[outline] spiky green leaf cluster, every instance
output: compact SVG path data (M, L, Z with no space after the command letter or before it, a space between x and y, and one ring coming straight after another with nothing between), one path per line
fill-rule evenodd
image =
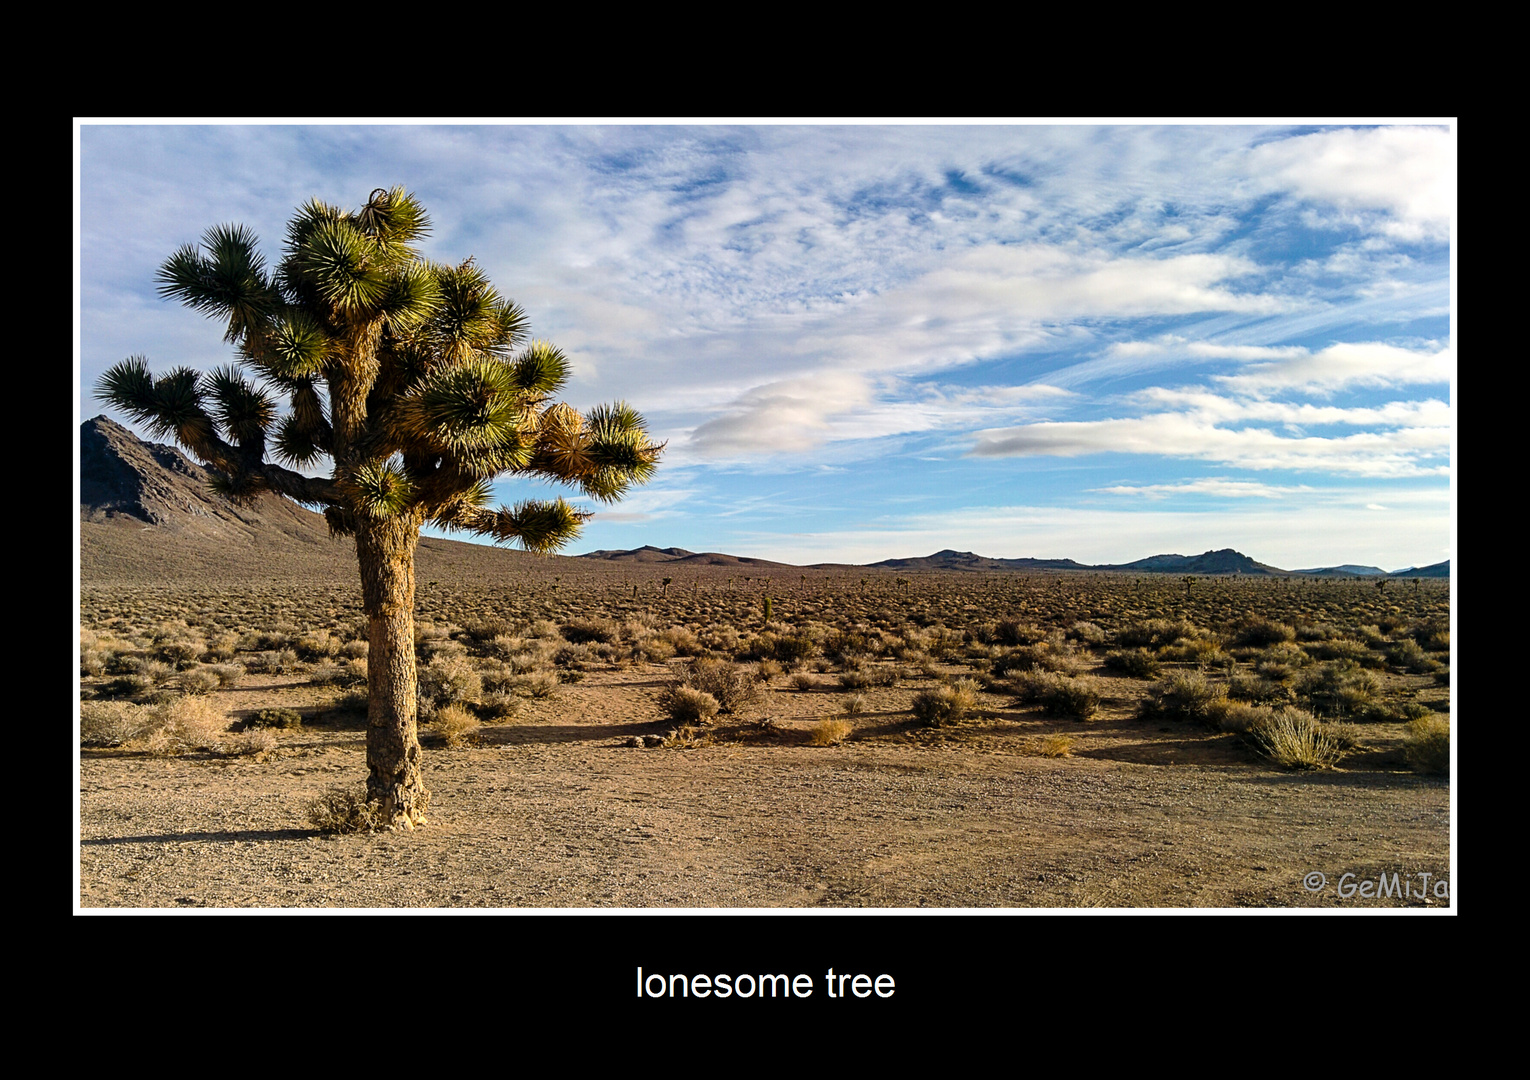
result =
M220 486L241 499L268 487L323 506L336 534L352 533L365 521L404 516L466 530L536 551L552 551L573 539L588 514L559 499L488 510L494 478L507 473L564 482L599 500L611 501L651 477L662 447L650 444L642 417L624 403L598 407L585 416L552 398L569 380L570 360L549 342L529 341L526 313L498 292L476 261L444 266L423 259L413 245L430 232L424 208L412 194L398 187L374 190L365 206L353 213L312 199L289 222L281 263L269 274L251 233L241 226L220 226L173 254L159 271L161 293L224 321L244 371L229 366L201 375L185 367L154 378L142 357L132 357L105 373L96 393L160 436L174 437L221 473ZM330 458L337 469L330 480L306 478L265 460L267 449L288 466L305 469Z

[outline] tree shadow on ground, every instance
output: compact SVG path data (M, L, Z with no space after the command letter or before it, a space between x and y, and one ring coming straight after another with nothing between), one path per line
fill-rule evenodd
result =
M259 830L239 830L148 835L103 837L79 840L82 847L136 844L160 844L194 842L215 842L222 843L306 840L323 835L318 829Z

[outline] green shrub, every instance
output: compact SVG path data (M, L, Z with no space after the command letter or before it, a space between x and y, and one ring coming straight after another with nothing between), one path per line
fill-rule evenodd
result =
M278 728L287 729L299 727L302 723L302 715L295 710L280 708L270 708L257 711L243 721L243 728Z

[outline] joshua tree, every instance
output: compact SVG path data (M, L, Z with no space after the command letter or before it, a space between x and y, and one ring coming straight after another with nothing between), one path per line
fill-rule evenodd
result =
M237 347L238 363L203 374L183 366L156 379L141 356L129 358L103 375L96 393L161 437L172 437L211 468L218 491L239 501L268 490L323 509L333 535L355 537L369 639L368 796L380 822L409 828L420 821L427 802L416 726L417 688L413 641L414 553L422 524L433 523L541 552L555 551L576 537L587 514L560 498L489 509L493 478L506 473L561 481L607 503L651 476L662 448L650 442L641 416L622 402L580 413L551 399L567 379L568 361L556 347L528 339L526 313L499 293L471 258L455 267L431 263L410 246L429 232L425 210L411 193L377 188L359 211L347 212L312 199L290 221L280 263L269 273L250 230L220 225L170 256L158 274L160 294L227 323L226 341ZM310 476L295 470L330 466L327 475ZM291 410L279 416L277 397L287 398Z

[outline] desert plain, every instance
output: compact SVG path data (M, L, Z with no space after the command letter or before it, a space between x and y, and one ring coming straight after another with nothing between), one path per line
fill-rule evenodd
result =
M416 616L429 825L410 832L334 833L315 828L314 801L365 784L364 623L348 543L309 544L304 557L266 558L258 541L225 559L226 546L145 545L141 521L82 525L80 709L145 714L189 697L217 731L147 738L86 725L79 752L79 908L949 909L1450 907L1450 775L1420 764L1407 725L1450 718L1448 581L1083 573L891 572L846 566L804 568L717 556L683 563L641 552L624 559L544 558L427 538L419 550ZM1309 768L1281 765L1255 736L1259 709L1311 711L1335 737L1334 759ZM696 723L675 719L673 690L699 662L742 686L736 707ZM1210 690L1211 711L1163 690L1174 679Z

